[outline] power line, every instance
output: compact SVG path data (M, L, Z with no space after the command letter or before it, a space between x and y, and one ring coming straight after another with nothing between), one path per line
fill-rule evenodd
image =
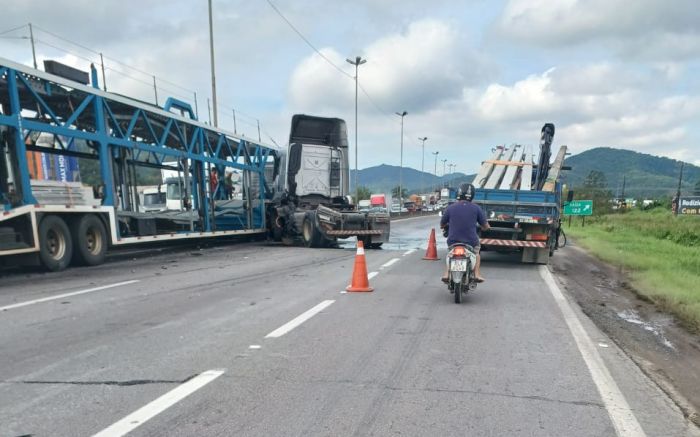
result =
M327 57L323 54L292 24L272 2L271 0L267 0L267 2L273 9L290 27L300 38L320 56L330 65L342 74L349 78L354 79L354 77L342 69L334 63Z
M34 28L39 30L53 37L78 47L82 49L97 55L102 55L104 59L108 59L112 62L132 70L153 78L153 74L144 71L132 66L113 58L103 55L99 52L86 46L58 35L41 27L34 25ZM167 83L180 89L194 94L195 91L184 87L178 84L157 76L158 81L161 82Z
M0 35L2 35L18 30L28 26L28 24L23 24L23 25L13 28L0 32Z

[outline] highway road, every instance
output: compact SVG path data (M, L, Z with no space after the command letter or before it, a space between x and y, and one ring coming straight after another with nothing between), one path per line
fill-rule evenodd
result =
M436 216L392 222L393 241L384 249L366 252L373 293L343 293L351 277L355 252L349 244L340 249L309 249L262 243L223 244L204 250L186 249L118 259L94 268L75 268L59 273L11 272L0 279L0 436L392 436L686 436L698 434L672 402L598 329L562 291L546 267L522 265L512 256L485 253L483 272L487 280L457 306L439 278L444 263L422 260L430 227L438 225ZM439 256L444 257L444 240L439 239Z

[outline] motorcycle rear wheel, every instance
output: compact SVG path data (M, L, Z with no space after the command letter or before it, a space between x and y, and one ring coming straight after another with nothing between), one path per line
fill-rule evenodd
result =
M454 283L454 302L459 305L462 301L462 296L464 288L464 284L463 281L459 281L461 282Z

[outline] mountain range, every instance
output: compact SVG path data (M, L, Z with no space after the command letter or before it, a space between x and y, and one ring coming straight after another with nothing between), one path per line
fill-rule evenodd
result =
M565 163L572 170L563 171L562 182L574 188L582 186L590 171L599 171L604 174L607 187L614 196L658 198L675 194L677 188L681 161L627 150L608 147L600 147L585 151L567 158ZM440 176L410 168L404 167L402 171L403 186L410 192L427 192L445 185L455 187L463 182L471 182L475 176L457 172ZM399 183L400 167L384 164L359 170L358 177L358 185L367 187L373 192L388 192ZM682 194L687 195L693 194L695 187L700 181L700 167L686 163L683 171ZM351 171L351 182L354 182L354 171Z
M389 193L395 187L399 186L400 174L403 187L407 189L409 193L421 192L422 193L433 191L447 184L449 186L456 186L463 182L470 182L474 179L475 174L468 175L458 172L451 173L441 176L437 176L432 173L424 172L408 167L403 167L381 164L381 165L358 170L358 184L369 188L371 192L380 192ZM351 169L351 191L354 190L354 179L355 171Z

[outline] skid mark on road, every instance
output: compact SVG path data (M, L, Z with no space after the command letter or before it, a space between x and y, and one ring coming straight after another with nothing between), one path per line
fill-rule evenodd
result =
M594 382L605 405L618 437L645 437L645 434L629 405L606 366L594 344L571 306L564 296L547 267L541 265L540 273L564 317L566 323L588 368Z
M222 369L207 370L185 383L181 385L127 416L105 429L97 433L92 437L119 437L125 435L152 418L183 399L211 382L223 374L226 371Z
M56 295L48 297L27 301L1 307L0 306L0 311L5 311L44 302L80 295L103 290L117 287L132 284L139 282L139 280L131 280L112 284L106 285L78 291Z
M265 338L277 338L282 336L294 329L335 302L335 300L325 300L317 305L298 316L292 320L266 335Z

